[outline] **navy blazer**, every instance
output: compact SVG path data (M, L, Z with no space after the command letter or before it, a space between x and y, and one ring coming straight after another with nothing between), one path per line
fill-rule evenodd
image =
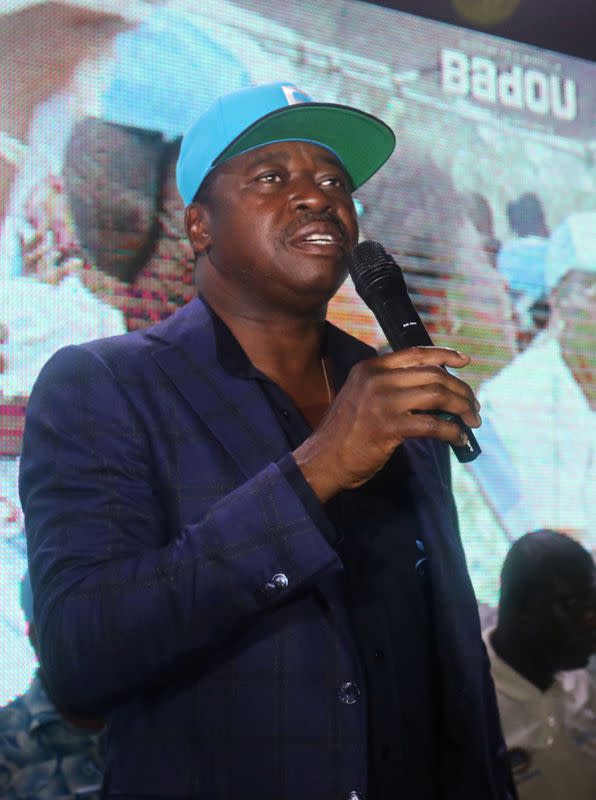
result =
M288 442L258 383L225 372L217 359L211 315L198 298L166 320L151 329L60 350L42 370L29 401L21 462L20 492L24 508L42 664L55 701L79 715L105 715L109 721L105 796L253 800L340 800L367 795L366 693L349 705L338 700L338 685L351 680L364 687L364 677L343 601L342 563L287 479ZM475 600L466 568L451 491L448 448L432 440L407 441L421 528L433 554L430 564L442 689L442 799L503 800L512 792L486 655L481 640ZM346 373L353 364L374 354L372 349L330 325L327 348L333 362ZM396 525L395 514L388 511L382 524Z

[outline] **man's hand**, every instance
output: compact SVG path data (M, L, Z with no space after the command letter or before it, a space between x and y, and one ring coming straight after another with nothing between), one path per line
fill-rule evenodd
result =
M410 437L431 437L457 445L465 444L466 437L457 423L446 421L428 412L438 410L458 415L469 427L480 427L481 421L478 412L480 407L470 387L444 370L441 365L459 369L469 364L470 358L446 347L415 347L363 361L356 365L318 428L293 454L299 468L321 502L325 502L341 490L355 488L363 484L382 468L397 447Z

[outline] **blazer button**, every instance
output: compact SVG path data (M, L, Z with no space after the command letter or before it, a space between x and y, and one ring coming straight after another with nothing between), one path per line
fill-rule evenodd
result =
M337 692L338 699L344 704L349 705L356 703L360 695L360 690L356 683L351 681L343 682L339 685Z
M347 800L365 800L365 798L363 794L359 792L355 791L351 791L348 795L346 799Z
M287 588L289 584L288 578L285 574L279 573L271 577L273 578L262 587L262 593L267 597L272 597Z
M427 557L422 557L416 561L415 568L418 575L422 576L426 575L427 567Z
M279 591L283 590L287 588L289 584L288 577L284 574L280 573L273 576L272 582Z

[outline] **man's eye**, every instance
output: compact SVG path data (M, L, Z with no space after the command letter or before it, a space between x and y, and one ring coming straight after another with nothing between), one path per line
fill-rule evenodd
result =
M281 180L279 173L273 172L268 172L262 174L257 177L257 181L265 183L272 183L277 182Z
M339 176L330 176L323 179L322 184L326 186L331 186L335 188L345 188L346 184L345 180Z

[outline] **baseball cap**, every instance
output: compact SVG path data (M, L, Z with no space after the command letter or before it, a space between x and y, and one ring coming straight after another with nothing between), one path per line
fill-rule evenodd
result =
M191 203L204 179L212 169L236 156L267 144L284 141L304 141L322 146L334 153L350 177L354 189L358 188L376 172L390 156L395 146L395 134L384 122L370 114L348 106L329 103L318 103L293 84L278 82L241 89L221 97L196 121L183 138L176 170L178 189L186 205Z
M222 94L249 86L251 82L248 71L223 42L217 41L202 30L199 25L178 9L154 4L142 23L117 35L113 43L114 60L117 67L100 98L100 119L129 127L161 132L169 139L179 138Z

